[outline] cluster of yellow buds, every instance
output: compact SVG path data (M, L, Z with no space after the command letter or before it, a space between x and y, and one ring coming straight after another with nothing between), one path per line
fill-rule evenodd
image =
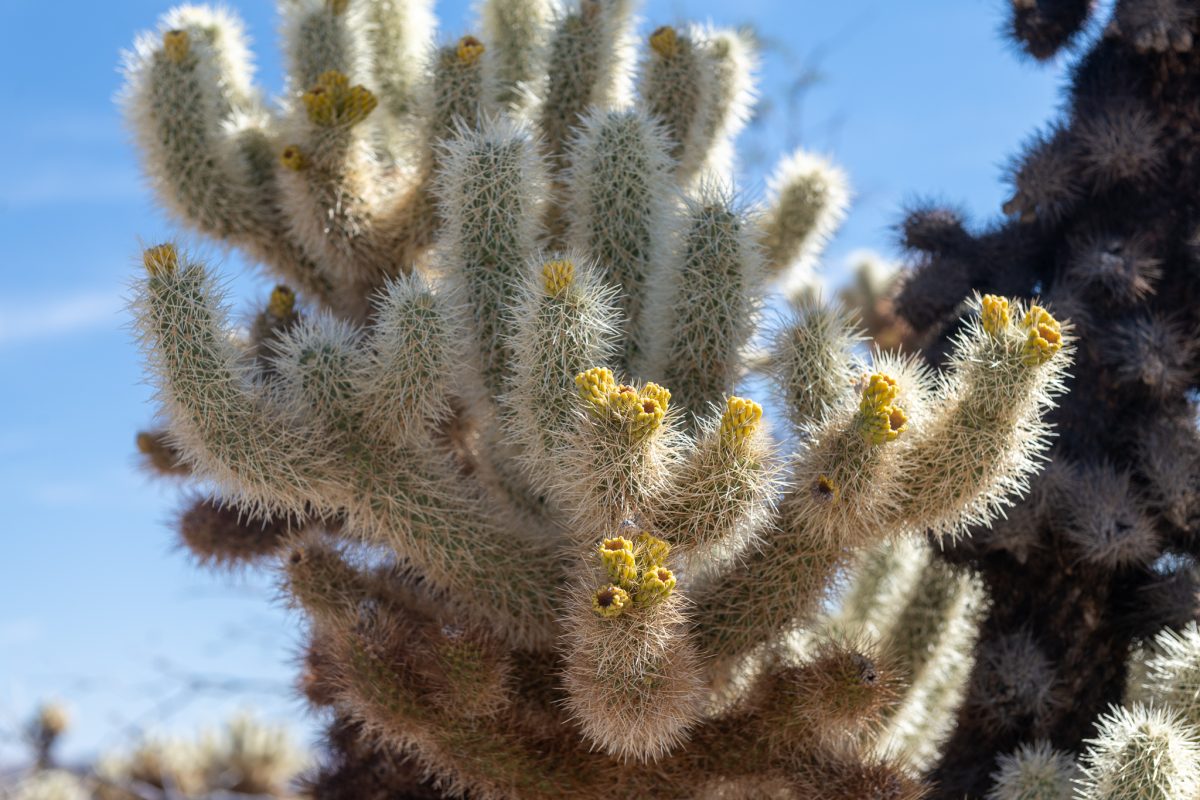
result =
M145 249L143 253L143 264L148 273L152 276L159 276L172 273L179 267L178 252L174 244L166 243Z
M592 600L593 609L600 616L606 618L614 618L619 616L628 608L632 601L628 591L614 585L608 585L597 590L594 594Z
M671 595L676 585L676 579L672 571L664 565L670 551L670 544L648 531L642 531L632 540L620 536L604 539L598 547L598 553L611 583L598 589L593 595L593 609L603 618L614 618L621 615L633 603L639 606L650 606L663 602Z
M163 33L163 51L169 61L176 64L182 63L187 57L190 51L190 39L187 30L173 29Z
M981 319L984 330L993 338L999 338L1008 327L1011 321L1010 302L1005 298L989 294L983 296L981 302Z
M621 537L604 539L598 549L601 560L612 582L622 586L633 585L638 575L633 543L628 539Z
M649 42L651 47L660 57L669 58L676 56L680 49L678 34L672 26L661 26L650 35Z
M455 53L459 62L468 66L473 65L479 61L485 51L485 46L481 41L473 36L468 35L462 37L457 44Z
M898 387L894 379L882 373L870 374L859 405L860 428L865 438L873 444L882 444L895 440L906 428L908 419L902 408L895 403L898 393Z
M1022 319L1022 325L1026 330L1026 338L1022 350L1024 360L1026 364L1034 366L1046 363L1061 349L1063 342L1061 324L1045 309L1034 303Z
M337 71L327 71L319 76L315 86L303 94L302 98L309 120L318 126L329 127L342 125L351 126L363 121L377 106L378 101L374 94L361 85L350 86L347 76Z
M612 372L606 368L592 368L577 375L575 380L580 396L597 415L617 422L628 423L635 440L641 440L651 435L660 428L669 406L670 392L666 388L654 383L648 383L639 390L628 384L616 384Z
M550 260L543 265L542 272L545 291L548 295L556 297L561 295L572 283L574 279L575 267L573 262L569 260Z
M757 403L751 400L731 395L726 402L726 408L722 415L719 433L722 443L729 448L739 448L752 437L759 427L763 411L762 407Z

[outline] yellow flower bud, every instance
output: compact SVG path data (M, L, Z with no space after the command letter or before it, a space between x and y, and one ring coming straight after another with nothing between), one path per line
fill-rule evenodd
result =
M593 410L602 414L607 412L609 392L615 388L615 379L610 369L599 367L595 367L578 374L574 379L581 398L591 406Z
M671 396L670 391L666 388L652 382L648 382L639 393L641 398L646 399L652 399L661 407L664 412L668 409Z
M727 447L737 448L743 445L757 430L763 413L762 407L757 403L751 400L731 395L726 402L726 408L722 415L720 426L720 439Z
M330 9L334 15L342 15L347 9L349 4L349 0L328 0L328 4Z
M660 56L664 58L671 58L678 54L680 49L677 31L672 26L662 26L652 33L649 40L651 48Z
M190 40L188 31L177 29L166 31L163 35L163 49L166 56L172 63L179 64L187 57L190 51Z
M1060 323L1042 307L1033 304L1022 320L1022 326L1026 329L1027 337L1022 349L1023 357L1026 364L1034 366L1046 363L1061 349L1063 343Z
M639 605L654 605L662 602L670 596L676 585L676 579L671 570L660 566L647 570L642 576L635 599Z
M293 315L295 304L295 294L288 286L278 285L272 290L267 307L268 314L278 319L285 319Z
M319 76L316 86L303 94L302 99L309 119L312 123L324 127L329 127L341 125L352 126L365 119L377 105L377 98L367 89L361 85L350 86L348 77L338 71L328 71Z
M665 414L665 408L655 399L651 397L638 398L637 404L634 409L633 424L633 430L635 437L640 439L651 435L661 427Z
M573 282L575 266L570 260L553 260L545 263L542 270L545 292L551 296L560 296Z
M635 554L645 569L665 564L670 552L670 546L668 542L654 535L649 531L642 531L635 538Z
M619 616L630 606L631 598L627 591L617 586L609 585L597 590L593 595L592 601L593 609L599 616L606 618L614 618Z
M907 417L902 408L895 404L898 388L894 380L889 376L876 372L869 377L867 386L864 390L859 409L860 429L864 437L873 444L881 444L895 440L906 429Z
M1002 297L988 294L983 296L981 303L981 318L984 329L991 337L996 338L1000 337L1011 321L1010 305L1008 300Z
M482 42L476 38L468 35L461 38L457 44L456 55L459 61L465 65L473 65L478 61L485 51L485 47Z
M626 587L633 587L637 577L637 571L633 547L633 543L622 537L616 537L603 540L598 549L599 555L609 577L615 584Z
M172 273L178 268L179 263L177 250L174 244L165 243L146 249L143 253L143 264L148 273L152 276L159 276Z

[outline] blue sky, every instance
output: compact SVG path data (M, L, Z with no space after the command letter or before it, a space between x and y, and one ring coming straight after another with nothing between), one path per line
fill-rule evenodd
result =
M147 479L136 467L132 434L152 416L138 356L122 305L141 242L168 239L177 228L152 204L112 99L119 88L118 52L169 7L166 1L4 0L0 5L0 74L8 75L4 121L0 126L0 540L0 766L14 756L9 735L41 697L63 697L77 718L65 752L79 757L118 745L148 725L175 730L218 720L231 709L251 703L271 716L300 721L304 712L286 691L293 672L294 620L274 602L269 578L221 578L193 569L173 547L167 524L178 505L177 488ZM1004 198L1000 166L1026 136L1054 113L1063 66L1039 67L1017 58L997 32L1006 3L996 0L844 0L834 3L805 0L652 0L642 8L646 27L682 19L710 19L721 25L753 24L790 48L800 63L815 64L824 78L805 95L800 115L773 114L745 143L765 157L748 164L742 185L751 196L762 190L764 168L788 147L798 145L831 154L850 173L858 199L826 261L832 273L854 248L892 249L889 229L904 201L920 195L950 199L984 219ZM282 87L275 9L267 0L237 0L257 49L261 82L273 93ZM774 50L764 59L763 92L779 98L800 67ZM467 2L439 2L443 40L472 30ZM269 286L234 255L222 267L243 295ZM246 691L190 691L190 679L250 678Z

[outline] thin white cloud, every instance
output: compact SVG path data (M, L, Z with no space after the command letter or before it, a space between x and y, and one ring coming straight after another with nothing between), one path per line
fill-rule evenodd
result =
M6 299L0 307L0 347L16 343L42 339L90 330L98 327L114 325L124 304L121 295L116 292L91 292L48 301L19 303Z

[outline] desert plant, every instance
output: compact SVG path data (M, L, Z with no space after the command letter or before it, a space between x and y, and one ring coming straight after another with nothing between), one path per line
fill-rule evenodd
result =
M303 687L312 704L333 710L335 757L312 781L318 797L393 797L415 789L413 765L442 791L479 797L793 797L921 796L926 790L909 763L876 745L874 733L903 706L903 669L918 673L932 659L913 649L900 670L869 640L823 634L802 651L788 644L817 627L833 582L861 549L934 531L948 539L995 516L1034 471L1047 441L1043 415L1061 389L1072 346L1060 323L1039 305L979 297L954 348L954 369L938 380L912 359L862 353L851 317L835 308L797 299L766 358L799 451L783 456L754 401L736 395L769 281L807 266L842 213L847 194L842 174L822 159L798 155L783 162L764 209L744 204L731 185L732 140L744 118L753 59L741 34L698 27L661 27L650 34L635 73L631 5L623 0L584 0L564 8L517 0L484 2L485 35L434 48L424 3L381 0L304 0L284 5L291 81L277 109L268 110L252 87L241 29L228 14L188 6L169 13L129 56L126 107L159 197L189 225L260 260L300 292L278 288L245 335L232 334L218 281L198 256L170 243L146 249L133 311L161 403L163 429L141 437L148 461L197 478L211 493L186 515L200 559L220 566L275 557L285 594L306 616L310 635ZM970 588L950 574L933 594L944 604L959 603ZM924 647L942 638L914 623Z
M937 362L958 327L953 318L976 291L1045 298L1050 308L1070 318L1083 342L1069 398L1053 415L1059 433L1053 461L1035 483L1035 489L1001 525L977 529L946 554L980 572L993 600L983 626L968 696L938 772L946 798L983 793L997 756L1024 740L1042 739L1060 751L1077 752L1106 708L1120 703L1129 645L1194 618L1198 447L1194 400L1197 366L1195 190L1200 142L1192 88L1200 71L1200 50L1193 47L1200 15L1191 2L1119 0L1096 21L1094 38L1085 33L1088 15L1104 5L1074 0L1013 0L1011 30L1019 46L1036 59L1050 58L1065 46L1080 45L1061 119L1033 138L1011 167L1012 198L1002 208L1006 217L973 233L959 213L935 206L920 207L901 225L902 238L918 260L897 297L897 311L922 339L931 360ZM994 667L1017 642L1026 653L1023 662L1042 666L1002 676ZM1023 699L999 706L997 692Z

